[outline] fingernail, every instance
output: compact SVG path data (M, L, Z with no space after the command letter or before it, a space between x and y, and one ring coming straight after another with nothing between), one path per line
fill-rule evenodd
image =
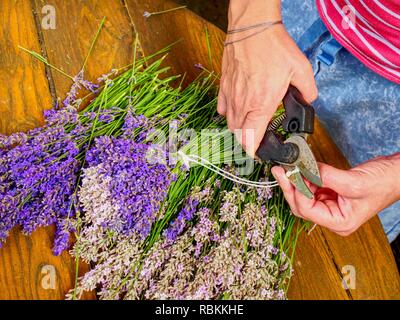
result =
M276 172L276 168L278 167L275 166L271 168L271 172L275 179L277 179L278 175Z

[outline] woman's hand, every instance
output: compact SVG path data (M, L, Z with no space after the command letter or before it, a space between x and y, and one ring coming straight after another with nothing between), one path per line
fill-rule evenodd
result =
M295 215L325 227L338 234L345 236L350 234L356 230L364 223L382 210L400 199L400 153L393 156L374 159L350 170L339 170L325 164L319 164L321 176L324 187L320 188L308 183L310 190L314 192L314 199L308 199L293 186L286 176L284 170L280 167L273 167L272 172L282 189L286 199Z
M235 131L237 138L250 156L254 155L264 135L268 124L287 91L290 83L299 89L305 99L309 102L313 101L317 96L317 90L314 79L311 65L281 24L275 25L268 29L247 39L227 46L224 51L221 83L218 102L218 112L222 115L226 116L229 129ZM268 21L281 21L280 8L280 0L231 0L229 20L229 30ZM227 41L234 41L255 32L251 30L243 33L239 33L228 36Z

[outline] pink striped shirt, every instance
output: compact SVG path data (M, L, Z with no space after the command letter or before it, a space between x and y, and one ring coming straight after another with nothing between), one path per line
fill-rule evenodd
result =
M400 84L400 0L316 0L318 8L321 18L337 41L341 44L368 67L384 77L392 81Z

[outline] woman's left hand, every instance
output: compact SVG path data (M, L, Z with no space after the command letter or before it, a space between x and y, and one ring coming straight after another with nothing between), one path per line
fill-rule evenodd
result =
M284 169L280 167L273 167L272 172L282 189L286 199L295 215L299 217L325 227L338 234L345 236L350 234L356 230L364 223L382 210L400 199L400 153L389 157L383 157L372 160L350 170L340 170L325 164L319 163L320 172L323 184L322 189L306 181L310 189L314 194L314 199L308 199L295 188L286 176Z

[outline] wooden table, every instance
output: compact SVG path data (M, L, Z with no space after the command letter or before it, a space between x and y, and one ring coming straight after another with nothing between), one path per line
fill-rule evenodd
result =
M173 67L173 73L187 73L187 82L199 72L192 66L198 61L211 70L219 71L225 34L221 30L203 20L188 10L181 10L147 19L143 17L144 11L152 12L174 7L171 1L101 0L51 0L1 0L0 9L0 132L8 134L42 125L42 111L50 107L58 97L64 97L71 84L69 80L48 68L19 49L18 45L40 52L47 57L49 61L73 76L80 70L92 39L102 18L106 15L107 21L87 66L86 76L91 80L113 68L127 65L132 59L132 40L137 32L144 53L151 53L177 40L182 39L172 50L166 62ZM400 297L399 275L388 243L378 218L374 218L354 234L346 238L341 238L322 228L317 228L309 235L303 234L299 241L294 267L295 273L290 286L289 299L387 299ZM14 230L0 253L0 299L63 299L65 294L74 285L75 263L66 252L55 258L51 253L53 227L39 229L30 237L23 236L18 230ZM339 167L346 168L348 163L318 122L312 145L319 159ZM56 30L42 28L43 6L52 4L56 11ZM353 266L356 273L355 289L344 289L341 280ZM212 63L207 55L206 32L208 32L212 50ZM81 265L80 272L87 270L87 266ZM94 298L94 294L87 294L86 299Z

